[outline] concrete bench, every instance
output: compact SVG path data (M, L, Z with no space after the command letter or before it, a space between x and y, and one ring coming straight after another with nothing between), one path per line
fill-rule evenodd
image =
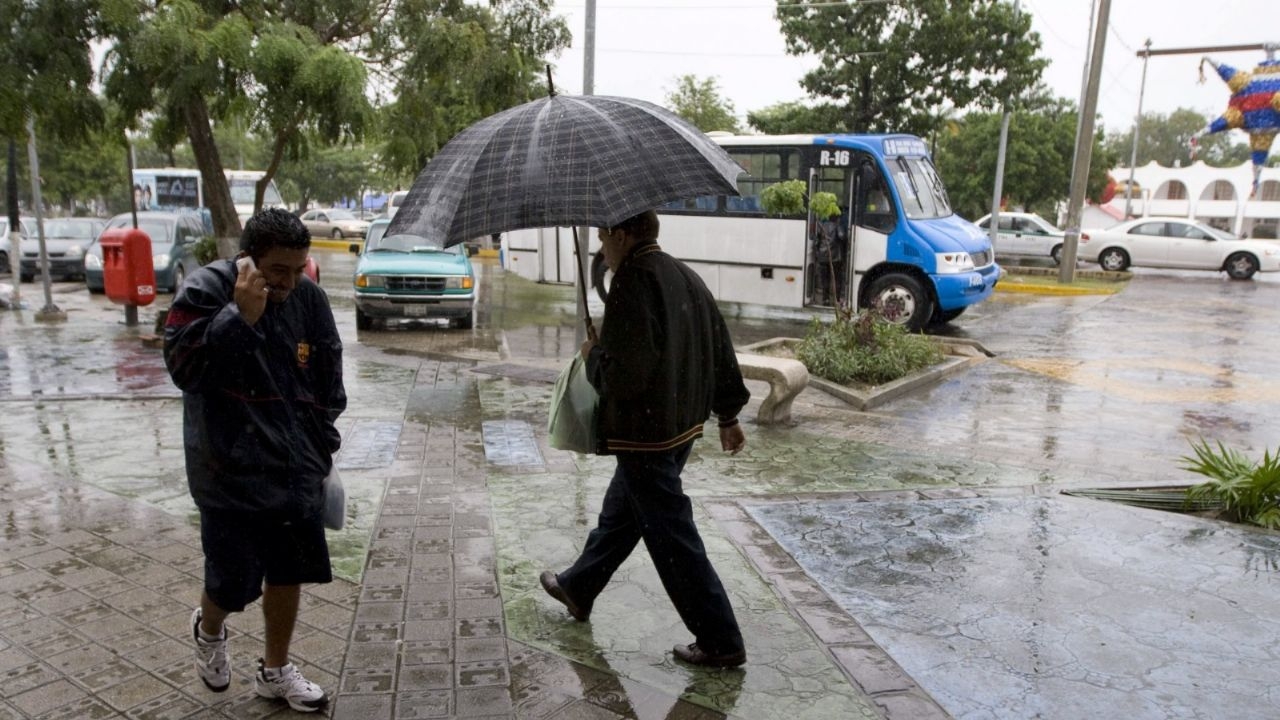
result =
M807 369L801 362L791 359L745 353L737 353L737 359L744 378L754 380L765 381L770 384L770 392L761 404L757 416L757 422L762 425L790 422L792 401L807 385L809 377Z

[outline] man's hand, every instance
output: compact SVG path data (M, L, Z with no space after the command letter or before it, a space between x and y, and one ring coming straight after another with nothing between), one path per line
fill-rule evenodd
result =
M243 264L239 269L234 290L234 299L244 320L250 325L255 325L264 313L269 294L265 278L261 272L255 268L251 269L248 264Z
M720 428L720 439L723 450L735 455L745 447L745 434L740 424L735 424L729 427Z
M587 340L582 345L580 349L580 354L583 360L587 361L591 349L598 343L598 337L594 325L588 324L586 332L587 336Z

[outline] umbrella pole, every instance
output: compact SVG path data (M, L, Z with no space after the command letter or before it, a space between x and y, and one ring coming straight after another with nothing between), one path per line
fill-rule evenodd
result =
M574 243L576 264L579 278L578 286L580 292L585 320L586 331L588 338L595 339L595 334L593 324L587 306L587 288L585 268L585 258L581 255L580 250L581 246L578 237L578 229L576 225L572 227Z

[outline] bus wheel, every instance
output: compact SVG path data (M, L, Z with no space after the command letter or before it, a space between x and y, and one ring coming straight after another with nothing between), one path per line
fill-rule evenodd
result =
M909 275L898 273L891 273L882 276L873 281L867 295L869 307L873 308L886 320L894 324L904 325L913 332L923 329L932 317L934 304L931 297L918 280Z
M613 273L608 268L604 260L602 253L597 253L592 260L591 271L591 283L602 302L606 302L608 291L612 281Z

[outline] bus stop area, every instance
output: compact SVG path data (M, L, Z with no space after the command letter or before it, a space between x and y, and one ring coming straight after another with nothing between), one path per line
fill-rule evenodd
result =
M790 425L758 426L753 421L768 384L750 380L746 451L730 458L706 439L697 444L683 476L707 549L733 600L747 643L748 662L741 670L695 670L672 660L671 646L690 639L663 592L647 552L635 552L597 601L589 623L574 622L537 584L539 571L567 567L593 525L614 461L553 450L546 442L546 410L556 372L576 350L573 288L528 282L485 258L477 262L481 297L472 331L419 322L371 332L355 330L350 254L316 250L343 341L349 409L338 422L345 442L338 456L351 510L347 529L330 534L336 581L306 589L292 653L306 674L329 691L334 718L884 718L1275 717L1280 714L1280 535L1218 521L1066 495L1062 490L1188 485L1198 478L1179 466L1194 440L1220 441L1258 459L1278 438L1274 329L1280 324L1280 281L1267 275L1236 283L1214 273L1140 272L1116 295L1062 296L996 293L943 332L978 341L995 355L927 388L863 412L811 385L793 400ZM230 619L233 685L225 694L210 693L192 671L190 615L203 572L198 526L183 474L181 401L156 348L143 345L157 308L142 309L140 327L125 327L122 310L72 284L57 284L54 296L67 321L35 323L32 308L0 315L0 718L262 718L294 714L254 695L251 673L262 642L258 605ZM807 312L724 305L736 345L804 333Z

